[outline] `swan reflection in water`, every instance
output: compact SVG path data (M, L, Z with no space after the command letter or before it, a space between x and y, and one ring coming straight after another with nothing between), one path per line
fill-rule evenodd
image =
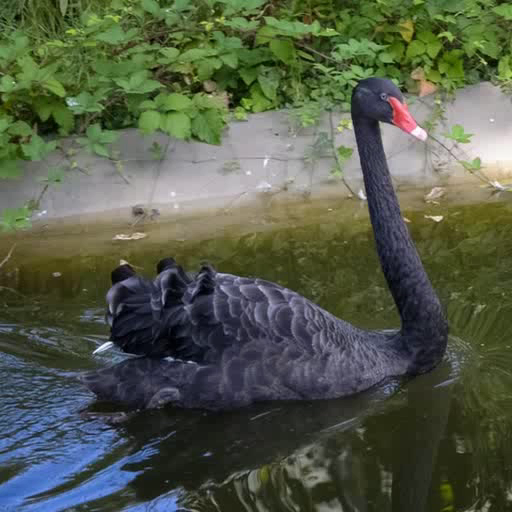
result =
M468 483L453 472L461 462L453 452L453 434L447 435L453 391L456 385L463 355L450 351L446 360L432 372L410 382L398 392L400 381L394 380L358 396L343 399L311 402L261 404L237 411L220 413L204 413L166 409L136 414L117 427L136 440L135 452L149 454L144 459L130 462L122 468L137 475L129 485L137 501L147 504L148 510L179 510L260 511L311 510L320 511L404 511L454 510L454 489ZM443 457L443 450L449 450L449 457Z

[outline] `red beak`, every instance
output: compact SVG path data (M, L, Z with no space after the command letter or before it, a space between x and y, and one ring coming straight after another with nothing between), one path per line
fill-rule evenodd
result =
M389 102L393 111L392 123L407 133L409 133L424 142L427 138L427 133L419 126L410 113L406 104L401 102L396 97L389 97Z

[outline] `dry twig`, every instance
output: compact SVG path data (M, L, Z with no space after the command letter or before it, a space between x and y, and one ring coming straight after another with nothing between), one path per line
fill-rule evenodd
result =
M0 263L0 268L1 268L7 263L11 256L16 246L16 244L14 244L11 248L8 253L5 257Z

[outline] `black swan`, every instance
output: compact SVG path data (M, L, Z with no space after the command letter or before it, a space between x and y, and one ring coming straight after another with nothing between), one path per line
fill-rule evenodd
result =
M188 274L170 258L160 261L154 282L138 276L129 265L122 265L112 272L112 286L107 296L107 319L111 329L110 341L126 352L142 356L82 376L81 381L101 399L141 408L159 406L170 402L178 406L220 409L239 407L256 401L324 399L349 395L365 390L389 377L421 374L434 368L442 358L447 345L448 327L442 307L425 271L403 220L388 169L378 122L391 123L423 141L427 136L410 115L400 91L390 80L370 77L360 82L353 91L351 112L364 179L370 215L382 269L401 317L401 328L397 331L370 331L358 328L336 317L293 291L264 280L219 273L205 264L194 277Z

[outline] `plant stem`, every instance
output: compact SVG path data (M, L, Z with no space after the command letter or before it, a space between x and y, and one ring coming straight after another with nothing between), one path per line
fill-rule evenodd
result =
M11 248L8 253L5 257L0 263L0 268L2 268L9 260L16 246L16 242Z
M442 142L433 135L429 134L429 138L430 138L436 142L442 147L459 163L469 172L481 181L489 185L495 189L499 189L490 179L486 177L484 173L480 170L476 171L469 169L463 165L463 161L455 155L453 151L449 148Z
M335 142L335 137L334 124L332 116L332 112L329 112L329 116L330 126L332 149L334 154L334 157L338 166L340 172L342 172L342 163L339 157ZM342 174L341 179L344 185L352 196L353 197L357 196L345 179Z

